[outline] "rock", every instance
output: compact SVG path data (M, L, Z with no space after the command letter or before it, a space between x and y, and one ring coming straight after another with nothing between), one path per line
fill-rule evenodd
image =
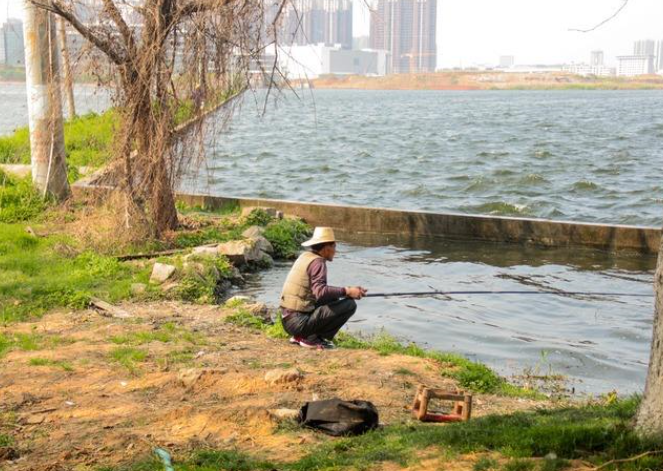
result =
M142 283L133 283L130 289L132 294L135 295L139 295L144 294L148 286Z
M243 240L238 241L231 241L220 244L216 247L218 253L226 256L234 265L243 265L252 262L256 262L261 260L261 252L257 245L251 241Z
M302 373L294 367L290 369L277 369L268 371L265 375L264 380L269 383L274 385L277 384L283 384L292 382L296 382L302 379L303 377Z
M272 254L274 253L274 249L271 243L265 237L261 236L257 236L249 239L253 241L253 242L261 251L266 253L268 254Z
M248 239L252 239L263 236L265 230L263 227L254 225L246 229L242 234L243 237Z
M272 257L268 254L263 252L261 257L260 264L266 267L271 267L274 265L274 261Z
M279 420L296 419L299 415L299 410L293 409L282 408L280 409L272 409L268 411L271 416Z
M207 256L214 257L218 256L218 251L216 246L200 246L198 247L194 247L191 254L194 255Z
M245 305L245 308L252 314L257 316L261 316L265 314L268 314L269 309L265 303L264 303L259 302L251 304Z
M151 283L161 284L170 278L176 271L176 267L171 265L159 263L157 261L154 265L150 280Z

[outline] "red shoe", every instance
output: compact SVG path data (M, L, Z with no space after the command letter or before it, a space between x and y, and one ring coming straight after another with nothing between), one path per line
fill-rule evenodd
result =
M318 340L311 340L303 338L297 338L299 345L305 348L314 349L323 349L325 348L323 344Z

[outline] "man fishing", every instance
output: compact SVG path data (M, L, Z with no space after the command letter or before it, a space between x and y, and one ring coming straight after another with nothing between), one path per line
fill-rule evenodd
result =
M336 242L332 228L326 227L316 227L311 239L300 245L311 249L298 256L285 281L280 300L283 326L291 337L289 342L308 348L319 349L334 348L333 339L341 328L355 312L357 307L355 300L361 299L368 291L361 286L341 287L328 286L326 261L332 262L336 252Z

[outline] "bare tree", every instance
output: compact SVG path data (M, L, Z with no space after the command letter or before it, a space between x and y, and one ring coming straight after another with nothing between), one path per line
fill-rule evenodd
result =
M178 223L173 190L182 171L192 160L192 146L177 145L185 136L200 135L202 120L212 108L249 86L251 64L259 63L268 42L276 43L276 28L285 0L270 6L272 28L266 28L265 1L258 0L28 0L34 5L61 17L95 47L96 53L112 64L112 73L104 79L116 90L115 102L120 114L120 125L115 153L115 165L121 170L117 188L123 193L124 220L127 227L148 228L152 235L158 237L165 231L175 229ZM181 124L187 121L194 124L181 133ZM272 31L271 39L266 36L265 31Z

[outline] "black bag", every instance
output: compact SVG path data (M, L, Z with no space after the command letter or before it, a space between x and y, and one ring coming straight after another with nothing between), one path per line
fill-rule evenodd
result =
M377 409L371 402L359 400L345 401L337 398L327 400L307 402L299 412L298 422L303 426L321 431L333 436L352 435L357 435L376 428L379 422Z

